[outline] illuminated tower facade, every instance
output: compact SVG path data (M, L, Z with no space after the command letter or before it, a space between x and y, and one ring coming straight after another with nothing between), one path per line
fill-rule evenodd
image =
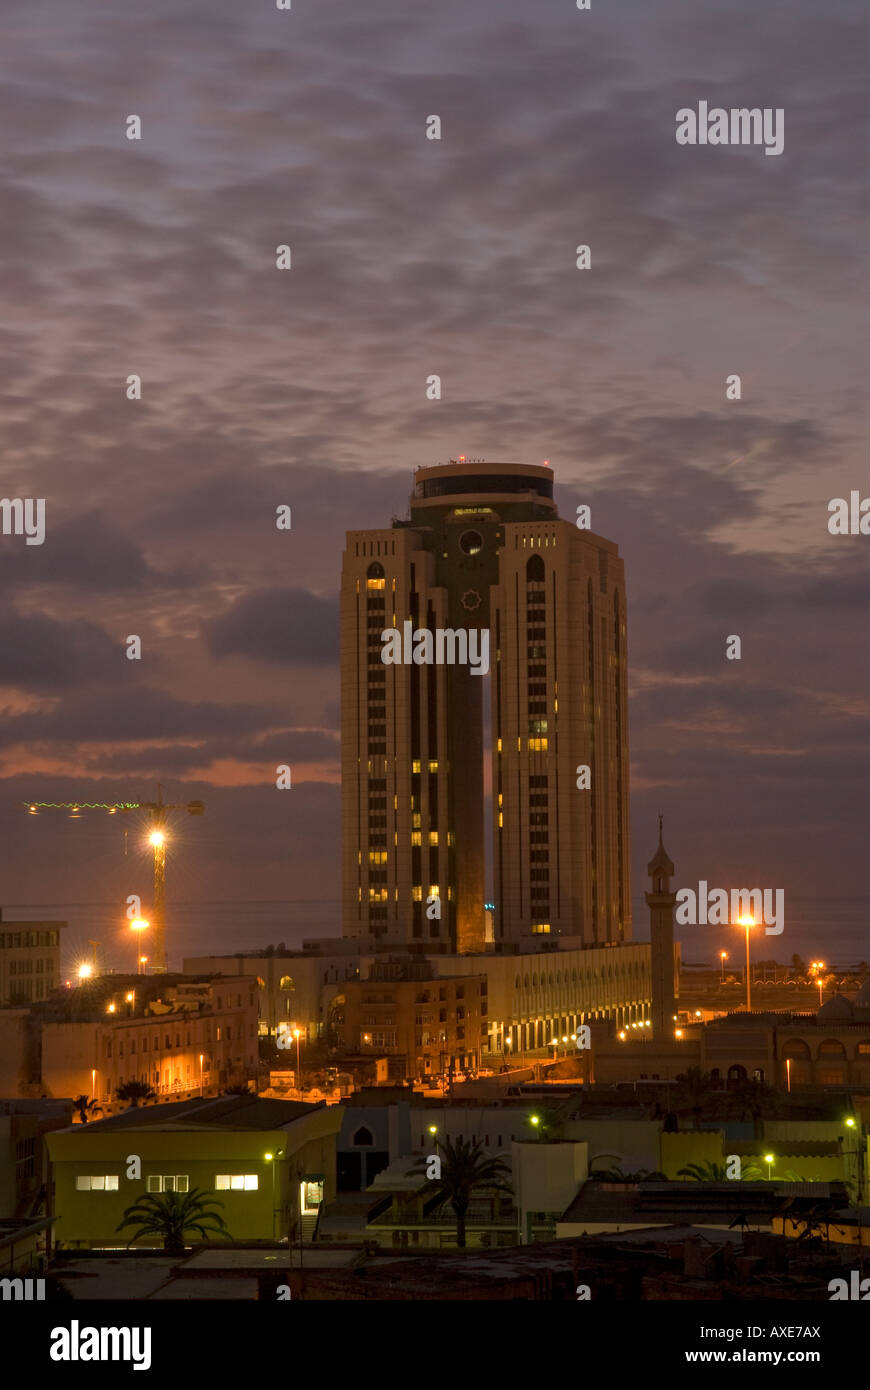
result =
M345 935L427 951L471 952L484 949L484 902L491 883L495 949L519 949L533 937L567 935L589 944L626 941L631 937L629 855L625 589L622 561L614 544L557 516L550 467L462 461L417 470L408 518L382 530L348 532L343 568L341 610L343 903ZM489 633L489 672L481 677L469 664L383 664L382 632L411 628ZM489 856L485 823L488 798L492 820Z

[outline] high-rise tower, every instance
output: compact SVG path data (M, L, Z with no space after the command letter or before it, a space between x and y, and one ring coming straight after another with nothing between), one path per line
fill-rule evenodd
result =
M491 793L495 948L546 935L578 936L587 944L628 941L631 936L629 856L625 590L623 568L616 545L557 516L550 467L462 461L417 470L409 518L382 530L349 532L344 560L341 597L343 892L345 934L428 951L473 951L484 947L484 899L488 892L484 793ZM459 664L384 665L382 631L402 629L405 622L419 629L489 630L491 667L486 678Z

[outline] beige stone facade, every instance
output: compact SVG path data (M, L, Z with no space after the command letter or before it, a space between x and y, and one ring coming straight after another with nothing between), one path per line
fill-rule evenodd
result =
M0 912L0 1005L22 1005L46 999L60 985L60 932L68 924L64 921L3 921Z
M550 468L490 463L453 463L417 471L409 518L383 530L348 532L341 592L342 808L344 934L381 948L401 945L424 953L479 952L485 944L486 849L485 774L491 782L495 947L546 935L575 937L590 946L631 940L625 596L623 568L616 545L557 516ZM403 632L406 621L413 630L489 633L489 674L475 677L469 664L383 664L383 631ZM577 788L578 767L589 768L589 787Z
M488 1043L487 976L466 974L450 978L408 979L390 978L388 966L379 968L374 978L345 982L334 1013L339 1046L361 1055L403 1057L405 1077L421 1078L454 1069L478 1068Z
M130 977L114 996L107 996L99 1021L46 1021L41 1024L41 1086L48 1096L71 1097L86 1094L99 1100L106 1114L115 1103L115 1090L129 1080L148 1082L160 1100L184 1099L201 1094L215 1094L222 1087L256 1081L258 1070L258 1018L256 982L247 977L225 977L208 982L183 984L166 989L164 1005L148 1005L144 1014L135 1000L135 977Z

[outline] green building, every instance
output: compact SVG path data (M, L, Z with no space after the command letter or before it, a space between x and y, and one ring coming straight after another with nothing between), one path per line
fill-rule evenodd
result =
M46 1137L51 1167L51 1214L55 1217L54 1236L57 1249L125 1248L135 1230L116 1231L126 1209L146 1193L203 1191L223 1204L220 1211L232 1241L248 1244L312 1238L321 1204L336 1197L336 1142L342 1116L341 1108L261 1098L252 1095L197 1099L175 1104L129 1109L106 1120L71 1126ZM158 1238L144 1237L136 1241L137 1248L160 1247Z

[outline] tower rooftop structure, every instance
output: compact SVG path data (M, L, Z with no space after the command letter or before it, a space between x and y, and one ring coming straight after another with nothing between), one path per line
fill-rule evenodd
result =
M445 464L423 466L416 469L414 493L410 504L412 521L426 522L430 518L455 509L459 515L465 512L495 512L504 519L534 518L547 519L557 516L556 504L553 500L553 474L550 466L478 460L452 460Z
M659 815L659 840L657 849L654 856L647 866L647 873L652 878L658 874L662 874L670 879L675 874L675 867L668 855L663 844L663 817Z

